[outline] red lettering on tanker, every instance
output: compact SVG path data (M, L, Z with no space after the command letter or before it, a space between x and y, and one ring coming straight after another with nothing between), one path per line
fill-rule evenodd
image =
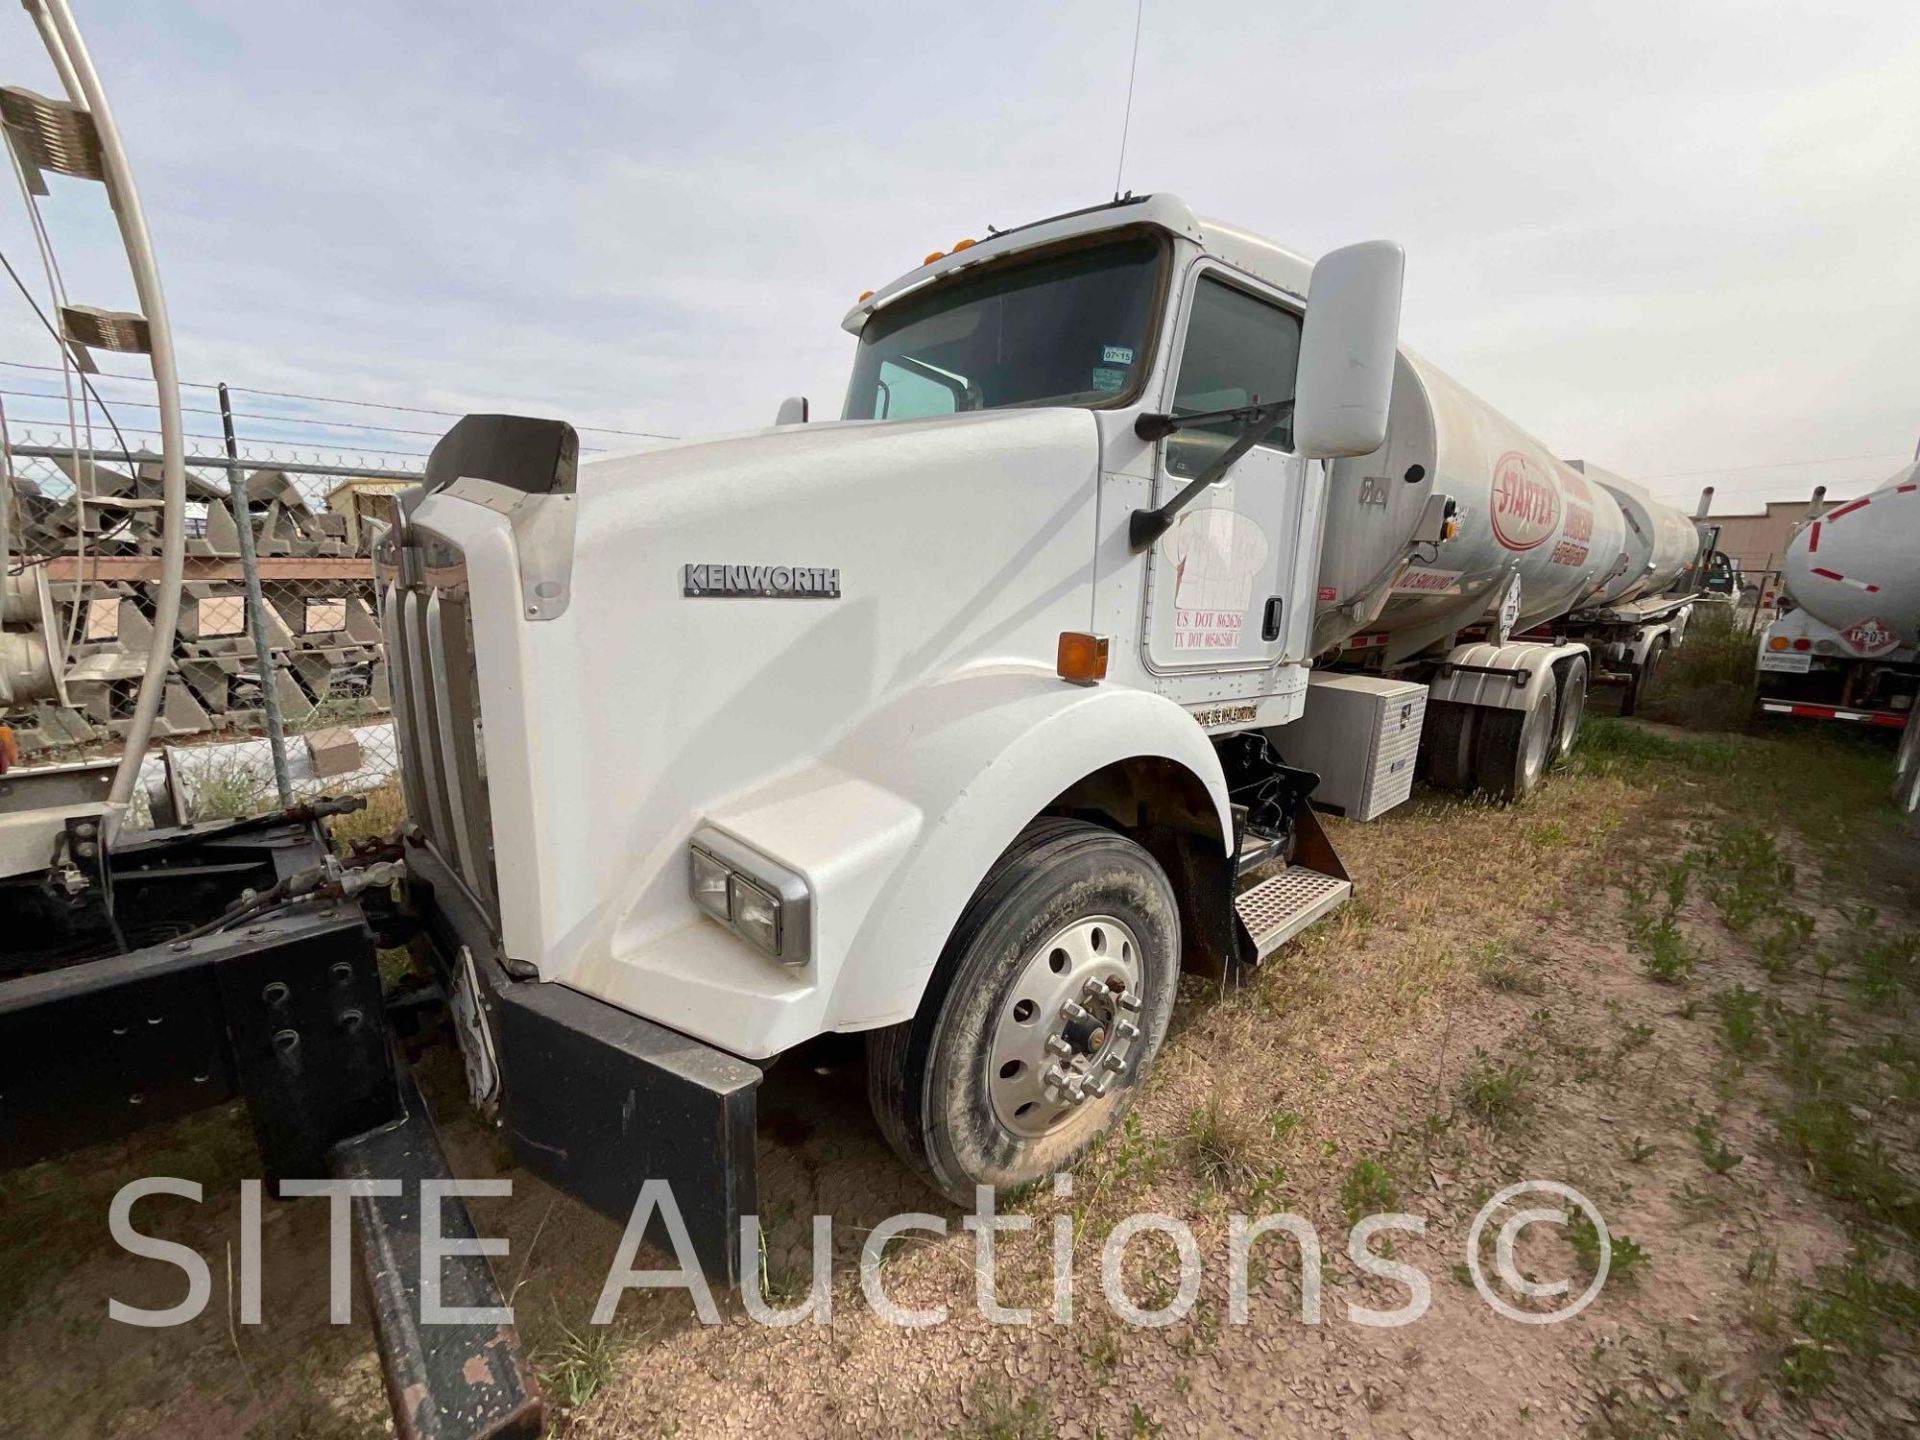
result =
M1508 451L1497 460L1492 476L1491 523L1498 542L1506 548L1522 552L1539 546L1557 529L1560 518L1560 496L1557 488L1536 462L1520 452Z
M1552 563L1578 567L1585 564L1589 556L1593 525L1593 511L1584 505L1568 503L1565 528L1549 557Z

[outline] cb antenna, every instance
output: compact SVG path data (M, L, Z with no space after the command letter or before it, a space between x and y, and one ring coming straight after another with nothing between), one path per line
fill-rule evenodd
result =
M1121 181L1123 172L1134 92L1144 5L1144 0L1136 0L1136 23L1130 60L1126 102L1123 118L1123 128L1116 168L1114 199L1116 203L1121 199Z

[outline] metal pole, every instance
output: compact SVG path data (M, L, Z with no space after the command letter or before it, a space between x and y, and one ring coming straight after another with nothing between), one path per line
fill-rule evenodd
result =
M41 35L54 37L48 47L72 102L90 113L100 142L106 189L120 227L140 308L149 326L149 347L162 442L162 571L155 598L151 643L136 704L125 735L124 751L108 797L115 810L108 820L110 841L132 796L168 680L176 634L184 568L185 498L184 440L176 363L167 309L145 220L124 148L100 82L65 0L26 0Z
M235 464L228 469L229 494L235 522L239 557L243 572L248 626L256 651L256 664L262 689L262 707L280 804L284 810L294 803L286 753L284 729L278 700L275 667L266 624L264 601L257 565L248 490L240 468ZM217 386L225 446L229 460L236 460L238 452L228 388L224 381Z

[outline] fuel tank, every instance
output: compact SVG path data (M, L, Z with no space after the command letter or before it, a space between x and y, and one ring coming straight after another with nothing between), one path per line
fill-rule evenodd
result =
M1625 516L1611 494L1556 457L1548 448L1421 358L1402 350L1396 371L1386 445L1371 455L1336 461L1331 475L1316 607L1315 650L1322 653L1358 632L1386 632L1386 659L1395 662L1479 620L1509 575L1519 574L1519 630L1577 609L1628 573ZM1455 532L1448 540L1421 540L1434 519L1428 502L1444 495L1456 502Z
M1789 543L1782 566L1785 586L1796 605L1837 631L1858 654L1869 656L1920 643L1920 464L1909 465L1867 496L1838 506L1802 528Z

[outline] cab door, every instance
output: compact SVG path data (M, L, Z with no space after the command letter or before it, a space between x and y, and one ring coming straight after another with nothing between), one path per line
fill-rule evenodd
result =
M1147 570L1146 658L1149 670L1165 675L1263 671L1304 660L1311 612L1312 578L1302 567L1316 555L1318 509L1310 503L1306 463L1291 453L1290 424L1282 424L1185 509L1152 549ZM1192 276L1185 298L1171 411L1178 416L1292 398L1303 322L1297 310L1234 272L1204 262ZM1179 430L1161 442L1155 466L1155 505L1164 504L1233 442L1239 427L1229 424ZM1238 694L1260 693L1256 684L1233 687Z

